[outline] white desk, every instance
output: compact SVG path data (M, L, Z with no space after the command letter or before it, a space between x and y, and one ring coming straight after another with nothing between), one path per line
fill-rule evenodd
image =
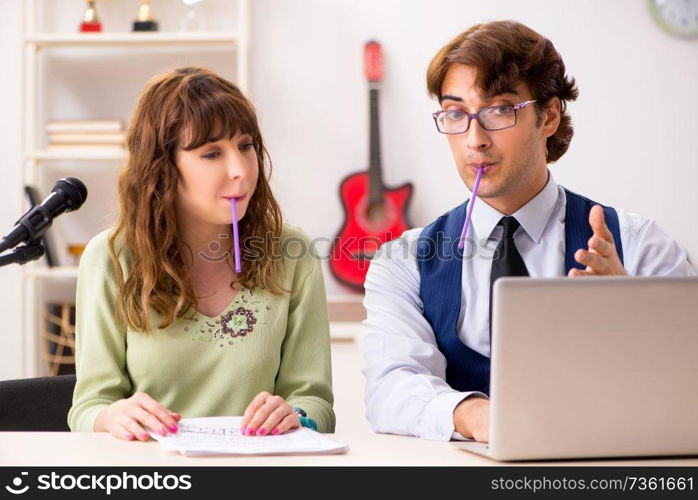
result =
M342 455L233 457L229 456L207 457L185 457L173 452L162 451L156 441L130 442L120 440L105 433L78 433L0 432L0 466L203 466L268 465L317 466L321 465L338 466L455 466L512 465L508 463L497 462L457 449L449 443L423 440L402 436L383 435L361 432L348 432L331 435L335 439L349 444L349 452ZM698 457L693 458L641 459L539 462L513 463L520 465L552 465L559 466L582 465L645 466L698 466Z

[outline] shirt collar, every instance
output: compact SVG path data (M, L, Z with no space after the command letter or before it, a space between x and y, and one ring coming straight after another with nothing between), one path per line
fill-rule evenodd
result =
M525 231L537 244L554 210L558 197L558 185L553 178L552 174L549 172L548 182L542 190L524 206L512 214L517 220ZM506 216L482 200L478 200L471 217L471 223L478 240L489 237L501 218Z

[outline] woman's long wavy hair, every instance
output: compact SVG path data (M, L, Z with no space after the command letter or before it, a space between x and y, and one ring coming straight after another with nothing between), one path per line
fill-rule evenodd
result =
M248 288L261 287L277 295L285 291L281 286L281 261L271 256L279 255L282 218L280 209L272 194L268 181L272 165L264 145L254 109L236 85L205 68L183 67L152 78L141 95L133 114L127 136L128 160L120 174L118 182L120 213L116 226L109 239L109 249L114 267L118 291L116 307L118 316L134 331L149 331L152 311L161 318L159 328L166 328L177 318L194 313L197 301L190 278L191 249L182 245L177 233L176 200L180 176L175 160L178 149L191 150L221 139L234 137L238 132L250 134L258 157L259 174L257 184L244 217L238 222L241 241L252 239L256 242L255 253L249 260L245 258L250 246L241 244L241 256L244 260L243 272L230 286L238 282ZM128 271L121 264L120 257L127 257Z

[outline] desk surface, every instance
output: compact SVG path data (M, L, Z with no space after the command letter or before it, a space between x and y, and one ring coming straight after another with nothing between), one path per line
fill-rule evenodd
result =
M209 457L186 457L173 452L162 451L156 441L140 442L123 441L103 433L0 432L0 466L184 466L287 465L392 466L448 466L511 465L507 463L498 462L455 448L451 443L422 440L405 436L379 435L364 432L340 433L330 436L339 441L349 443L349 452L342 455L268 456L246 457L225 456ZM627 459L543 462L517 462L516 465L554 465L559 466L582 465L643 466L698 466L698 457L688 458L675 458Z

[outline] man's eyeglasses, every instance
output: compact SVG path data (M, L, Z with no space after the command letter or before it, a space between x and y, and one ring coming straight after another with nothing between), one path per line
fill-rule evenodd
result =
M514 105L503 105L487 107L481 109L475 113L470 114L461 109L440 110L432 114L438 131L444 134L461 134L466 132L469 128L471 120L477 119L481 127L486 130L491 131L501 130L513 127L517 124L517 111L537 101L532 100Z

